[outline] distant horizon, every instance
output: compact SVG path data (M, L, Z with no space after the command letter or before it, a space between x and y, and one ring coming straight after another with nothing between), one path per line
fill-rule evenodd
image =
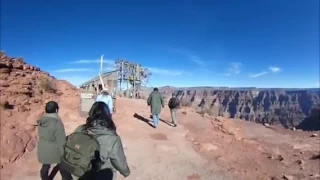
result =
M320 89L320 87L259 87L249 86L251 87L243 86L221 86L215 85L217 86L204 85L186 86L165 85L160 85L162 86L145 86L143 87L149 88L153 88L155 87L162 88L167 86L175 88L219 88L238 89L249 89L253 88L260 89L303 89L309 90L307 89ZM77 87L81 86L84 83L88 81L93 78L98 76L98 74L94 76L90 76L86 81L82 82L79 84L74 84L66 79L60 78L53 75L49 72L51 76L52 76L59 80L65 80ZM6 53L7 56L14 58L23 58L26 63L28 63L28 60L24 59L24 57L23 56L15 57L7 54L5 50L1 49L0 50L0 51ZM117 70L111 70L107 71L102 72L105 73L116 71ZM42 69L43 68L39 67L41 70L42 72ZM125 84L125 82L122 83ZM30 65L32 65L31 63ZM124 87L123 89L125 89Z
M302 90L315 89L319 89L320 91L320 87L310 88L306 88L302 87L298 88L289 88L283 87L285 88L269 87L271 88L267 87L268 88L264 87L227 87L211 86L199 86L183 87L179 87L167 85L168 86L170 87L177 88L217 88L217 89L219 88L224 89L222 88L231 89L294 89L292 90L298 89L296 90L300 89ZM160 86L158 87L156 88L163 88L167 86ZM152 88L151 86L150 88Z
M185 87L181 86L169 85L166 85L162 86L144 86L142 87L152 88L156 87L161 88L168 86L168 87L179 88L226 88L230 89L235 88L235 89L239 88L243 89L248 88L248 89L252 88L261 89L320 89L320 87L298 87L294 88L290 87L251 87L241 86L237 87L229 86L216 86L202 85L196 86L198 85L192 86L187 86ZM88 81L93 78L98 77L98 75L97 75L90 78L86 81L82 83L79 85L74 85L76 86L80 86ZM109 71L105 71L102 73L107 73L117 71L115 70L111 70ZM124 85L127 83L125 82L123 82ZM69 83L73 84L70 82L69 82ZM126 87L124 86L122 86L122 87ZM124 89L126 88L121 88Z

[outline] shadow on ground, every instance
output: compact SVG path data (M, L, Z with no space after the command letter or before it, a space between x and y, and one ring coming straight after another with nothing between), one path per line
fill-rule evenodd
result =
M14 105L9 104L9 103L10 102L6 101L0 105L3 106L4 109L10 109L10 110L14 109Z
M174 127L174 125L169 122L165 120L160 118L160 121L172 127ZM151 120L153 118L151 114L150 116Z
M150 119L148 119L136 113L132 116L135 118L146 123L150 126L154 128L153 122L152 119L152 115L150 115ZM164 120L160 118L160 121L172 127L174 127L174 125L169 122Z
M173 127L175 126L171 123L162 119L159 120L166 124L172 127Z
M150 126L154 128L153 123L152 125L152 120L146 118L136 113L132 116L135 118L139 120L144 122Z
M53 180L57 173L58 173L59 169L59 165L56 165L52 170L49 176L51 180L52 179Z
M315 160L320 159L320 154L316 155L315 155L310 158L311 160Z

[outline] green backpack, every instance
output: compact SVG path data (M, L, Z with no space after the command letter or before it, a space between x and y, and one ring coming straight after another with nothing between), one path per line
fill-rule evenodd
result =
M93 168L93 162L97 162L100 157L100 146L97 140L98 135L94 135L86 131L82 131L84 132L75 132L71 134L68 136L66 144L65 143L64 153L61 159L61 164L62 168L69 172L69 173L78 177L83 177L87 175Z

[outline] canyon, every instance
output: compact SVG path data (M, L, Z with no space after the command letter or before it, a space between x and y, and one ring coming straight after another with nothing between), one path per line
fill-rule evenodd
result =
M252 122L273 125L280 125L286 128L292 128L296 127L303 130L313 131L320 130L319 116L320 108L320 90L316 88L314 89L269 89L247 88L230 88L200 87L180 88L170 87L168 86L159 88L166 98L170 98L171 94L176 94L180 100L182 106L188 106L196 108L201 113L207 113L215 117L220 116L227 118L240 119Z

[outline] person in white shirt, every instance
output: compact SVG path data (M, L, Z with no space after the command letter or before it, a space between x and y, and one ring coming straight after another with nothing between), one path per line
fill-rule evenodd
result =
M112 96L107 92L109 91L104 90L97 96L96 101L97 102L105 102L103 103L107 104L108 107L112 115L114 113L113 100Z

